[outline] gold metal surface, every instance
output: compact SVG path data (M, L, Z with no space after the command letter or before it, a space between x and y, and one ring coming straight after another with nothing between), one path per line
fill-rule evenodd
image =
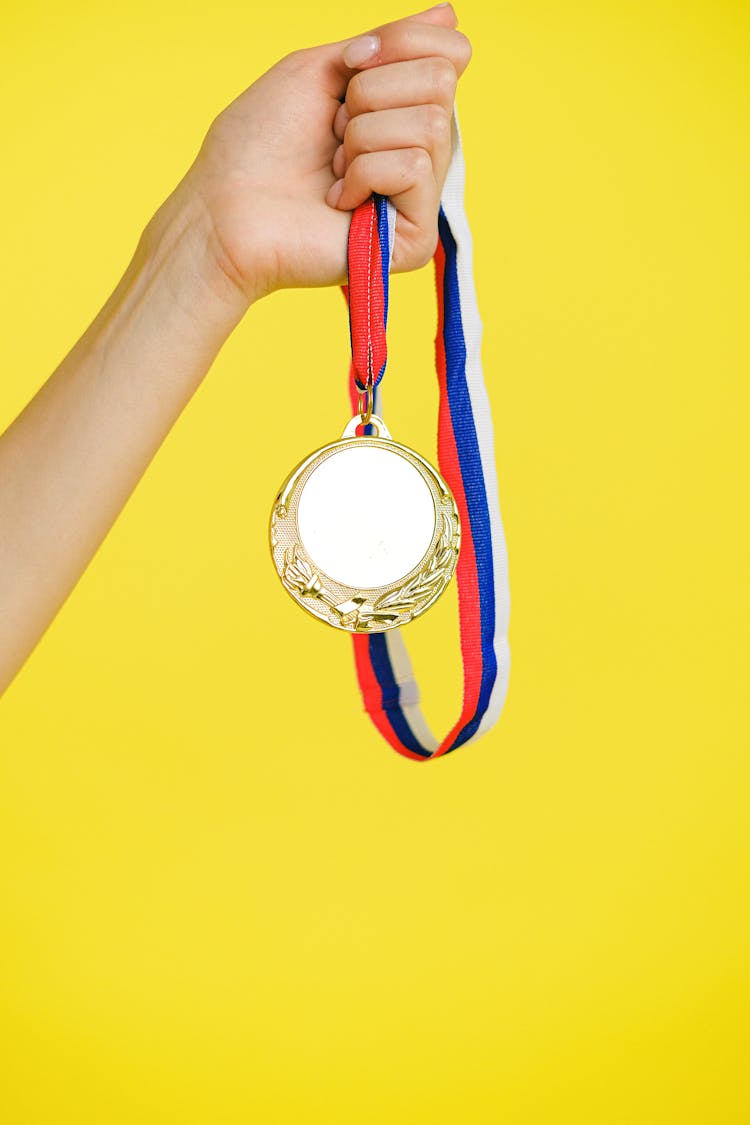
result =
M356 428L362 423L359 413L349 423L342 438L312 453L294 469L282 486L272 508L269 532L272 557L280 580L291 597L307 612L336 628L351 632L371 633L401 626L426 611L445 590L455 570L460 546L460 521L454 498L442 477L421 455L392 439L382 419L375 414L369 419L376 436L356 436ZM434 530L427 550L415 566L396 580L380 586L359 588L342 583L323 571L307 551L300 535L297 516L300 499L310 476L326 460L360 447L383 449L404 459L426 484L431 496L434 510ZM357 515L367 511L367 488L377 488L377 481L363 482L363 493ZM357 533L353 522L352 535Z
M364 390L358 391L358 406L360 417L360 422L364 425L368 424L373 416L374 398L374 386L369 380Z

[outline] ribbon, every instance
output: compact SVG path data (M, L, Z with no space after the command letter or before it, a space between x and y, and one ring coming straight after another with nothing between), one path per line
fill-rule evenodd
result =
M434 259L438 307L436 366L439 389L438 465L457 502L463 535L457 568L460 638L463 666L463 705L456 723L441 740L433 735L420 710L419 691L400 629L353 635L355 664L365 708L378 730L397 752L418 762L439 757L485 734L498 721L507 691L510 662L508 641L509 597L507 554L498 497L491 412L481 366L482 326L474 288L472 239L464 207L465 170L458 122L454 112L452 157L441 199L438 221L439 240ZM370 383L374 388L374 413L381 413L381 381L387 361L386 334L390 266L395 233L396 209L387 197L375 194L353 212L349 238L349 285L342 287L348 303L352 352L349 385L352 410L358 412L358 393Z

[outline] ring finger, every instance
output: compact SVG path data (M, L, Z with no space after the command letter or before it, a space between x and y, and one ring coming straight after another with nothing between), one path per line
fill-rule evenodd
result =
M451 119L442 106L430 104L371 112L359 115L348 122L343 143L334 155L333 170L336 176L343 177L352 160L362 153L418 147L425 149L431 156L435 180L441 188L451 159Z

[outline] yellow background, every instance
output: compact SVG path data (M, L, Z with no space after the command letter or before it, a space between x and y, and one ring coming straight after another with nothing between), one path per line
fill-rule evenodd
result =
M750 15L742 2L462 3L458 13L476 53L459 91L487 378L494 407L502 506L511 560L511 689L502 722L484 741L425 767L397 758L362 716L347 639L305 617L283 593L267 556L266 521L273 494L292 463L343 428L348 337L343 301L336 291L278 293L253 309L227 344L72 597L0 705L4 1118L9 1124L232 1123L599 1125L737 1125L750 1119L746 1066L748 990L747 490ZM0 427L10 421L85 329L123 272L145 223L189 165L214 114L287 50L367 30L375 8L332 3L132 2L120 5L35 0L5 5L2 55L3 366ZM433 455L436 399L432 371L434 301L430 269L394 280L386 415L394 435ZM442 730L459 707L454 598L408 629L429 715ZM377 19L407 14L386 2Z

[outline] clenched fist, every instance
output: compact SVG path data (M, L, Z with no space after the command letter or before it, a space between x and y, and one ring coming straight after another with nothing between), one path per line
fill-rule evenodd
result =
M389 195L398 212L392 266L395 273L420 267L430 259L436 246L439 199L451 156L451 123L456 84L472 56L469 41L456 27L456 15L449 3L377 28L353 39L296 51L282 59L219 114L210 127L197 158L162 210L183 205L186 197L203 212L211 256L249 303L278 288L333 285L346 281L348 231L351 211L373 192Z

